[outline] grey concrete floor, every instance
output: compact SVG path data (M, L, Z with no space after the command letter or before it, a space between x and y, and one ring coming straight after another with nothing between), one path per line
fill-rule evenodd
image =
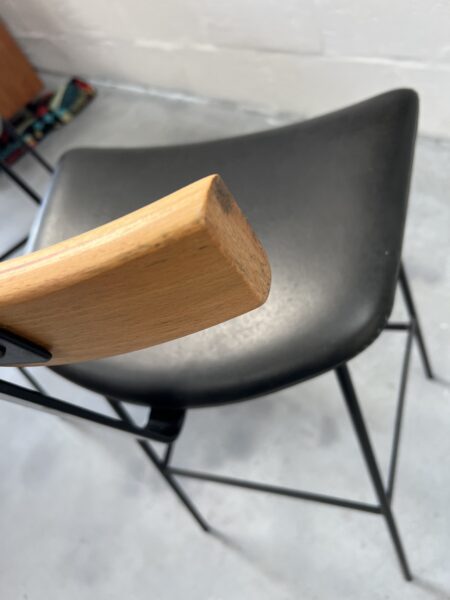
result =
M181 482L218 534L209 536L200 531L132 441L114 433L3 402L0 407L0 596L1 600L65 598L126 599L337 599L450 599L450 314L450 169L450 143L419 139L404 255L439 381L426 381L416 351L413 357L394 507L415 578L409 585L402 580L382 517L204 483ZM373 492L333 376L326 376L259 400L223 408L192 411L175 452L176 464L373 502ZM78 146L147 145L211 138L273 126L291 120L293 115L264 115L242 111L232 105L159 98L104 88L94 103L69 126L53 134L38 148L53 163L67 149ZM401 334L386 333L351 364L379 461L386 473L403 339ZM36 207L0 175L0 241L5 248L29 229ZM33 369L33 373L51 394L107 412L104 400L67 382L46 369ZM19 164L18 171L43 194L49 182L45 173L28 157ZM27 384L18 371L4 368L2 377ZM400 315L403 309L399 301L394 312Z

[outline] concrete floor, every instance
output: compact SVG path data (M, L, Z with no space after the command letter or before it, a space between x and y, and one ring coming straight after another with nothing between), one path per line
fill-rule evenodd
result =
M450 144L421 138L418 144L415 173L405 249L405 257L439 381L426 381L416 352L413 357L394 507L415 578L410 585L403 581L381 517L205 483L181 482L219 535L206 535L200 531L132 441L114 433L3 402L0 407L0 599L46 600L50 598L141 599L275 600L288 599L450 599L450 352L450 240ZM333 376L328 375L263 399L224 408L192 411L175 452L176 464L371 501L374 496ZM147 145L211 138L273 126L291 120L293 115L264 115L242 111L230 105L158 98L102 88L96 101L72 124L51 135L38 149L53 163L67 148L92 145ZM403 338L401 334L385 333L351 365L381 466L386 472ZM0 240L5 247L28 230L36 210L30 201L0 176ZM50 393L106 412L105 401L41 368L32 371ZM17 168L42 193L49 182L44 172L27 157ZM3 369L1 376L23 384L24 380L15 369ZM403 312L400 302L394 312Z

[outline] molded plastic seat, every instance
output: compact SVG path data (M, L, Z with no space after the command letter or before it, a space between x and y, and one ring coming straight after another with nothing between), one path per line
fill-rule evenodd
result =
M138 352L88 363L56 367L55 371L74 382L111 397L154 405L185 407L231 402L264 394L311 377L347 361L368 346L382 330L391 311L399 267L419 102L413 90L397 90L313 120L250 135L191 145L135 149L81 149L68 152L61 161L35 232L34 248L41 248L115 219L208 174L219 173L230 188L267 251L272 266L272 287L268 302L255 311L199 333Z

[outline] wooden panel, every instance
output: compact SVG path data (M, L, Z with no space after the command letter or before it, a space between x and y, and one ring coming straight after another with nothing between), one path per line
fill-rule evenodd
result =
M31 254L0 264L0 327L36 343L50 351L54 357L49 364L59 364L93 359L140 349L189 334L224 321L258 307L266 300L270 285L270 268L266 255L236 203L219 176L213 174L139 210L96 229Z
M42 88L42 83L34 70L7 30L0 19L0 116L9 119L29 102L34 99Z

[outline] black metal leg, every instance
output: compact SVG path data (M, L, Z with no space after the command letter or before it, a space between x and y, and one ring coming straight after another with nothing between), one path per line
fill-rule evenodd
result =
M52 174L54 173L54 169L31 145L26 142L23 138L7 120L3 120L5 129L10 136L15 140L21 143L24 148L26 152L30 153L41 165L47 171Z
M149 442L138 440L138 443L147 456L151 461L182 503L205 532L210 532L210 527L190 500L171 473L167 470L154 451Z
M41 197L16 173L3 161L0 160L0 167L10 179L16 183L35 203L39 204L43 203Z
M24 376L37 392L44 394L46 393L44 389L36 379L33 375L30 374L26 368L20 367L19 366L19 370L22 374Z
M393 441L391 453L387 486L387 496L391 504L392 502L398 457L402 423L409 370L411 355L412 342L415 334L415 324L413 320L409 326L406 342L406 346L403 361L395 419Z
M363 417L351 379L347 365L342 365L336 369L337 378L345 399L346 404L367 466L380 504L381 511L384 517L396 551L404 577L407 581L411 581L412 577L388 499L368 434Z
M166 469L169 466L173 451L174 442L172 442L167 444L166 451L163 460L163 464Z
M1 255L0 256L0 262L7 259L8 258L19 249L26 244L28 240L28 236L26 236L18 242L12 247L10 248Z
M155 452L149 442L142 440L137 440L138 444L171 488L182 503L191 514L202 529L206 532L210 532L211 528L200 514L176 480L167 468L165 461L167 460L167 452L165 457L162 461ZM128 414L119 401L110 398L106 398L109 404L122 421L132 423L131 419Z
M424 368L428 378L435 378L432 370L421 327L409 284L405 268L403 263L400 268L399 277L399 282L405 302L411 321L414 321L415 325L415 334Z

